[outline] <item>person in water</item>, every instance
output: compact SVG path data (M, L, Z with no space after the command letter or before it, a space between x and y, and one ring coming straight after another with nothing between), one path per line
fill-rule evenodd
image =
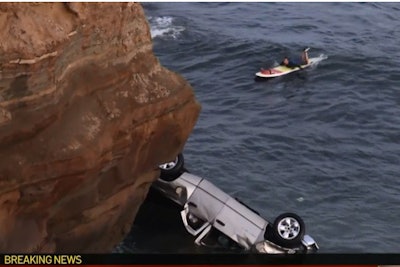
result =
M309 63L308 52L308 50L311 48L305 48L302 53L301 58L301 60L299 61L292 60L287 57L284 58L280 65L283 66L285 66L293 69L297 67L301 69L302 68L301 65L305 65Z

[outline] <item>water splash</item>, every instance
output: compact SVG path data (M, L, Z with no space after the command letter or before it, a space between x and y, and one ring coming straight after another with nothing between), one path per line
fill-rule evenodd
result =
M174 25L174 18L166 16L161 16L163 17L154 17L156 18L150 17L148 18L150 25L150 29L152 38L168 38L177 39L180 35L185 29L185 27L181 26Z
M315 65L320 63L322 61L328 59L328 56L324 54L320 54L319 56L314 59L314 63L312 64L316 64Z

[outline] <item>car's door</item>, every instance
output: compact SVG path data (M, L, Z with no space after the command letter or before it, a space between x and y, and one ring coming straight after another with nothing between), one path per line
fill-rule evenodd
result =
M217 215L222 209L225 204L225 202L231 197L211 183L204 179L198 184L197 187L190 196L181 214L185 226L189 233L193 235L197 235L209 225L213 223ZM202 225L200 225L192 220L194 217L199 219Z
M253 211L245 206L234 198L230 197L217 215L213 224L214 227L244 247L248 249L255 244L260 241L264 240L264 235L268 222Z
M189 198L187 204L188 204L190 213L200 218L209 222L213 221L217 215L221 210L224 206L226 201L230 198L230 196L211 183L204 179L200 183Z

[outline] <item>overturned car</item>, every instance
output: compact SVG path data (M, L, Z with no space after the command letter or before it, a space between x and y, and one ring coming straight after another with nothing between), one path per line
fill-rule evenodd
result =
M160 178L152 185L157 190L182 207L181 217L187 232L196 237L195 243L204 246L215 246L239 249L261 253L279 254L310 253L316 252L319 248L316 242L310 236L305 234L305 224L299 216L293 213L285 213L278 216L273 223L268 222L255 211L239 200L230 196L205 179L192 174L185 169L183 155L179 154L174 161L160 165L161 173Z

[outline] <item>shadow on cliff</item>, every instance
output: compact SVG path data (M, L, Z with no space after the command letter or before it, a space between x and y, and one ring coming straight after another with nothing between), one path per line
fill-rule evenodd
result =
M30 94L28 88L28 82L29 76L27 75L21 75L17 77L11 82L9 90L8 89L4 95L4 96L6 100L10 100L16 98L21 98Z
M214 249L198 246L194 244L195 237L191 236L185 229L181 220L180 212L182 208L170 200L161 195L158 191L150 189L147 197L140 209L130 232L123 242L115 248L115 252L128 253L217 253L222 251L229 252L224 249Z
M154 190L150 189L146 199L139 210L134 223L130 232L123 242L117 248L117 252L148 253L190 253L197 252L199 248L194 243L194 238L187 233L180 219L180 207Z

